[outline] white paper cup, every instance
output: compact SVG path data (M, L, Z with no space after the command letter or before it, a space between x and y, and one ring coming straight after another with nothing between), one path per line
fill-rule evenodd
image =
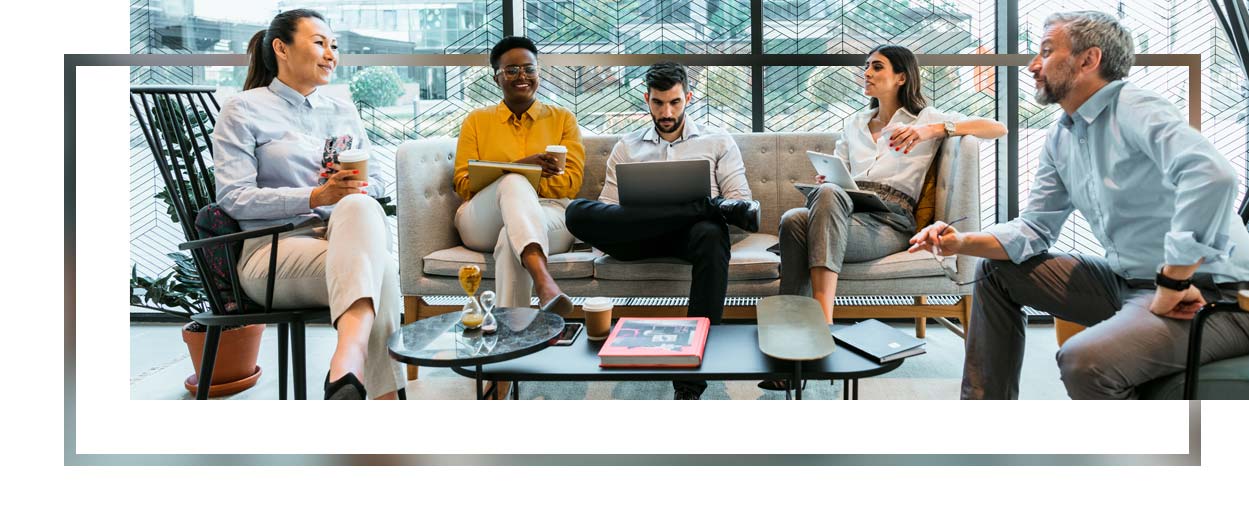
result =
M342 170L359 170L359 174L345 177L350 180L366 180L368 175L367 173L369 156L369 152L362 149L351 149L338 152L338 159L339 165Z
M562 145L548 145L545 150L546 153L555 156L559 171L564 171L565 167L567 155L567 147Z
M587 334L587 338L594 340L604 340L610 335L611 329L611 317L614 306L610 298L602 297L594 297L586 300L582 306L585 316Z

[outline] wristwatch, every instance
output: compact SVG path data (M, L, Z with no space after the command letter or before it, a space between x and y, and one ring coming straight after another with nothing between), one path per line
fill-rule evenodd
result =
M948 121L943 124L944 125L945 133L947 137L951 137L955 136L955 122Z
M1164 265L1160 265L1157 269L1155 281L1156 285L1162 287L1175 291L1186 291L1191 285L1191 279L1177 280L1166 276L1163 272Z

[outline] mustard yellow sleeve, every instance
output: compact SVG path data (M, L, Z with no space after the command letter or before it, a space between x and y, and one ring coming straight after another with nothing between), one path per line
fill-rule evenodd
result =
M560 144L568 148L564 174L550 177L543 179L540 184L539 195L544 198L574 198L580 189L583 179L583 168L585 161L585 150L575 116L570 112L564 111L563 126Z
M469 192L468 161L478 159L477 131L473 113L470 113L464 121L458 138L454 165L453 188L462 200L466 201L470 199L473 193Z

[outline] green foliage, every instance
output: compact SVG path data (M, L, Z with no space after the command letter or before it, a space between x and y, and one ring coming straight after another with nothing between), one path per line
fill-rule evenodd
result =
M357 105L363 104L375 107L384 107L394 105L398 98L404 94L403 82L392 67L367 67L359 70L354 76L349 84L349 88L352 99Z
M805 84L806 88L803 94L810 102L818 106L825 107L835 103L863 103L865 98L854 75L856 70L854 67L819 67L814 69Z
M188 318L193 314L207 311L207 297L203 283L190 256L184 253L169 253L166 255L174 261L174 265L160 276L155 277L139 276L137 272L137 266L132 265L130 284L130 305L159 311Z

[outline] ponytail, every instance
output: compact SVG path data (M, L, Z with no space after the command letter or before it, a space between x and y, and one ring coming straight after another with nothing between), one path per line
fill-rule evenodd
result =
M308 9L293 9L278 14L272 21L268 29L259 31L250 39L247 48L249 59L248 71L244 83L243 90L249 90L254 88L267 86L278 76L278 65L275 52L273 48L273 40L278 39L288 44L292 44L299 21L305 18L311 17L326 21L325 17L316 11Z
M254 88L268 86L276 76L276 72L267 67L265 56L274 59L271 40L267 46L265 43L267 30L259 30L250 40L247 47L247 52L249 56L249 63L246 78L244 82L243 90L249 90Z

